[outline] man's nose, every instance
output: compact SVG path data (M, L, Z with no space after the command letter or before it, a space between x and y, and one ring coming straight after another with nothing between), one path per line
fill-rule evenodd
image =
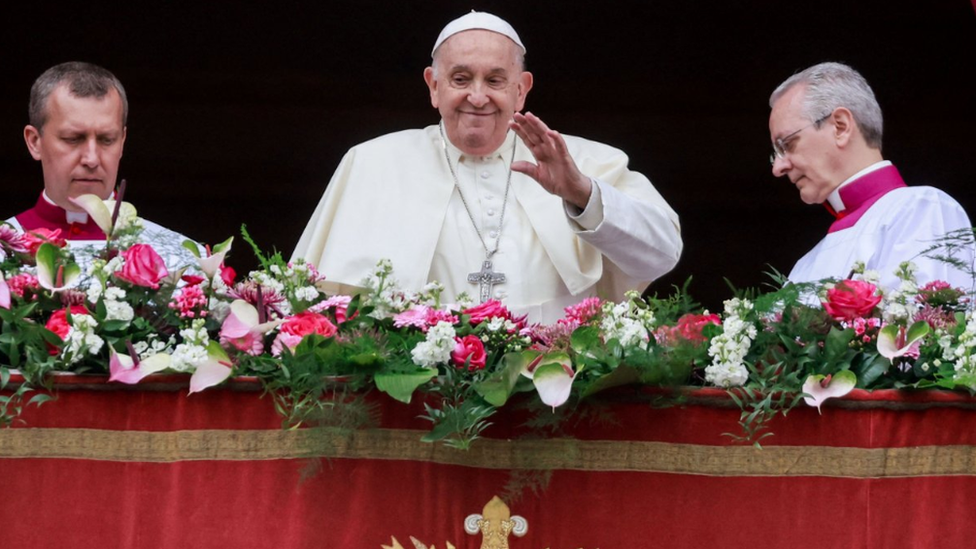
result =
M81 155L81 162L85 167L93 169L99 166L98 147L97 140L93 138L85 141Z
M782 156L776 155L773 162L772 167L772 172L775 177L780 177L785 175L787 170L792 166L786 156Z
M472 104L475 108L480 108L488 104L489 98L485 91L484 84L477 82L471 87L468 97L468 102Z

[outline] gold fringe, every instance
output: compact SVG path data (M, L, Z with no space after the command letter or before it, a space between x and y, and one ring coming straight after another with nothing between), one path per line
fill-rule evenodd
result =
M0 458L51 458L160 463L203 460L235 461L310 458L406 460L490 469L539 469L668 473L713 476L816 476L846 478L888 478L930 476L976 475L976 446L935 446L867 449L818 446L767 446L760 450L751 446L715 446L634 441L589 441L569 439L528 440L479 439L469 451L459 451L441 445L421 442L422 431L378 429L341 433L327 430L203 430L156 432L57 428L18 428L0 430Z

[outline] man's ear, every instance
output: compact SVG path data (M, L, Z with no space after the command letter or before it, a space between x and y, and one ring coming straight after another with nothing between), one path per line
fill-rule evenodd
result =
M533 74L527 71L520 72L518 83L518 96L515 110L518 112L522 111L527 96L533 85Z
M838 146L843 147L850 142L857 130L856 122L851 111L844 107L838 107L831 115L830 119L834 127L834 138Z
M30 154L36 160L41 160L41 147L40 143L41 135L38 129L31 125L27 125L24 129L24 139Z
M431 103L434 108L438 108L437 81L434 75L434 71L432 67L427 67L424 71L424 79L429 89Z

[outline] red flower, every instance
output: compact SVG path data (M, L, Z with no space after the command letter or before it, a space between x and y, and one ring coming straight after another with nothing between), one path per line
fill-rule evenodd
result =
M220 276L222 280L227 287L232 287L234 284L234 280L236 276L236 271L232 267L221 265L220 270Z
M857 318L862 318L870 314L882 299L881 295L875 295L876 286L867 282L856 280L844 280L828 291L826 296L827 300L823 303L825 310L837 321L851 321Z
M486 364L486 352L482 342L476 335L468 335L463 338L456 338L456 345L451 354L454 365L459 368L463 368L466 364L469 371L475 371L483 369Z
M68 307L54 312L45 324L45 328L55 333L63 341L67 336L71 327L67 319ZM83 306L79 305L71 305L70 309L71 315L84 314L90 314L88 310ZM49 352L52 356L57 354L61 351L56 347L49 344Z
M39 247L45 243L50 243L60 248L67 246L67 241L61 237L61 229L52 230L44 228L38 228L24 232L24 242L31 256L35 256Z
M158 282L168 274L163 260L152 247L146 244L135 244L123 253L124 263L122 269L114 273L116 277L138 286L156 289L160 288Z

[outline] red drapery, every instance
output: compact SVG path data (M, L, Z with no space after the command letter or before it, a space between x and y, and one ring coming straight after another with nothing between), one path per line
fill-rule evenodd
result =
M803 407L774 422L763 449L733 444L723 432L738 432L738 412L719 391L699 391L688 405L657 409L618 394L606 404L616 421L574 425L572 440L520 440L513 416L497 414L487 436L466 453L418 441L427 424L416 418L420 409L379 398L381 428L328 439L305 430L284 431L268 397L260 398L251 382L186 397L185 389L164 384L136 389L86 381L84 387L59 391L58 401L26 410L21 426L0 431L0 467L3 473L0 519L0 547L279 548L379 548L394 536L408 548L410 535L437 547L480 547L480 537L465 534L462 521L504 490L512 469L552 469L549 485L539 494L527 493L509 506L530 523L526 537L509 539L512 549L759 547L834 548L971 547L969 525L976 512L976 411L970 398L952 394L857 393L820 414Z

